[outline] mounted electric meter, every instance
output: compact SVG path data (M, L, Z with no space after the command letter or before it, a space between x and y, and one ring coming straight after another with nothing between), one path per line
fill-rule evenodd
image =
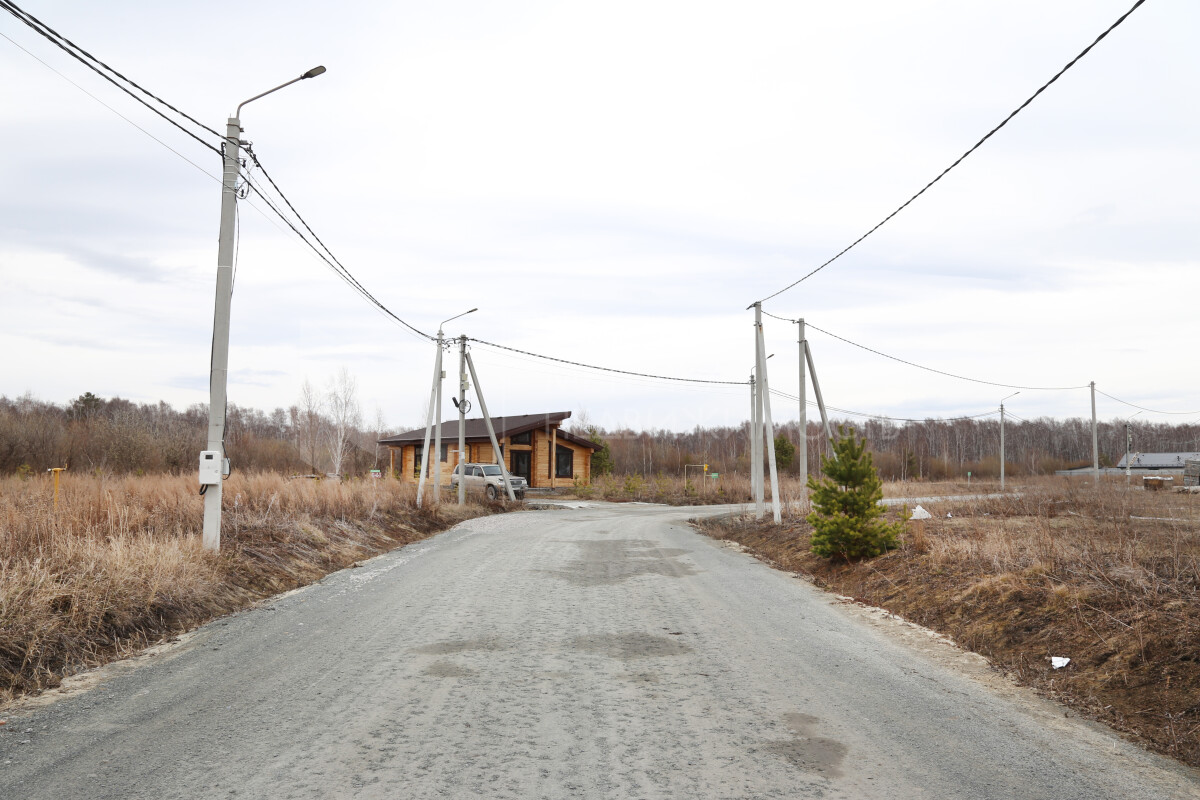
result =
M215 485L220 484L222 477L223 458L220 451L201 451L199 461L199 485Z

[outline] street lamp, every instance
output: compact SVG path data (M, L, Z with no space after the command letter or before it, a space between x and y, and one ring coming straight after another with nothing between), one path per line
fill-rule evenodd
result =
M1005 397L1001 400L999 409L1000 413L1000 487L1003 492L1005 485L1005 435L1004 431L1005 425L1004 401L1021 393L1019 391Z
M1125 472L1128 486L1131 482L1131 431L1130 420L1143 412L1139 411L1126 420L1125 424L1127 444L1126 453L1126 467Z
M207 450L200 454L199 482L205 499L202 543L205 549L218 550L220 546L222 479L230 472L224 456L224 443L227 389L230 310L231 304L237 181L239 173L239 153L241 141L240 111L243 106L298 81L318 76L326 71L325 67L317 66L294 79L244 101L237 106L234 116L228 119L224 153L215 307L210 372L210 393Z

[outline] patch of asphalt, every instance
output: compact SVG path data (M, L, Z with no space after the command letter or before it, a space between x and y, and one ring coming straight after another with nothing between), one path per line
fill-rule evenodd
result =
M1062 709L1004 682L983 663L916 627L843 601L687 528L684 520L713 508L576 508L481 518L368 562L366 581L345 570L304 591L206 626L187 645L56 704L15 712L0 737L0 796L120 798L280 797L713 798L1192 798L1200 788L1197 774L1062 714Z

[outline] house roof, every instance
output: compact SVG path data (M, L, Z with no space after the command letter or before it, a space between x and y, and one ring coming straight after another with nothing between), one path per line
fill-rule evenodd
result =
M563 421L571 416L571 412L567 411L491 418L498 439L540 429L547 430L558 427ZM426 428L422 427L378 440L380 444L398 446L423 443ZM484 418L466 419L464 424L465 439L471 443L487 442L489 439ZM598 450L602 447L581 436L559 429L556 436L577 445ZM458 419L442 422L442 442L455 441L458 437Z
M1194 452L1181 452L1179 453L1134 453L1129 456L1131 468L1154 469L1183 469L1186 461L1200 459L1200 453ZM1118 468L1124 469L1126 465L1126 459L1124 455L1118 464Z

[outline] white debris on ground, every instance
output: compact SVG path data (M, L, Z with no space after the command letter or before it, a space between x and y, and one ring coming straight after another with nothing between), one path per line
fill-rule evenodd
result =
M1071 659L1067 657L1051 656L1051 664L1054 669L1059 669L1065 667L1070 663Z

